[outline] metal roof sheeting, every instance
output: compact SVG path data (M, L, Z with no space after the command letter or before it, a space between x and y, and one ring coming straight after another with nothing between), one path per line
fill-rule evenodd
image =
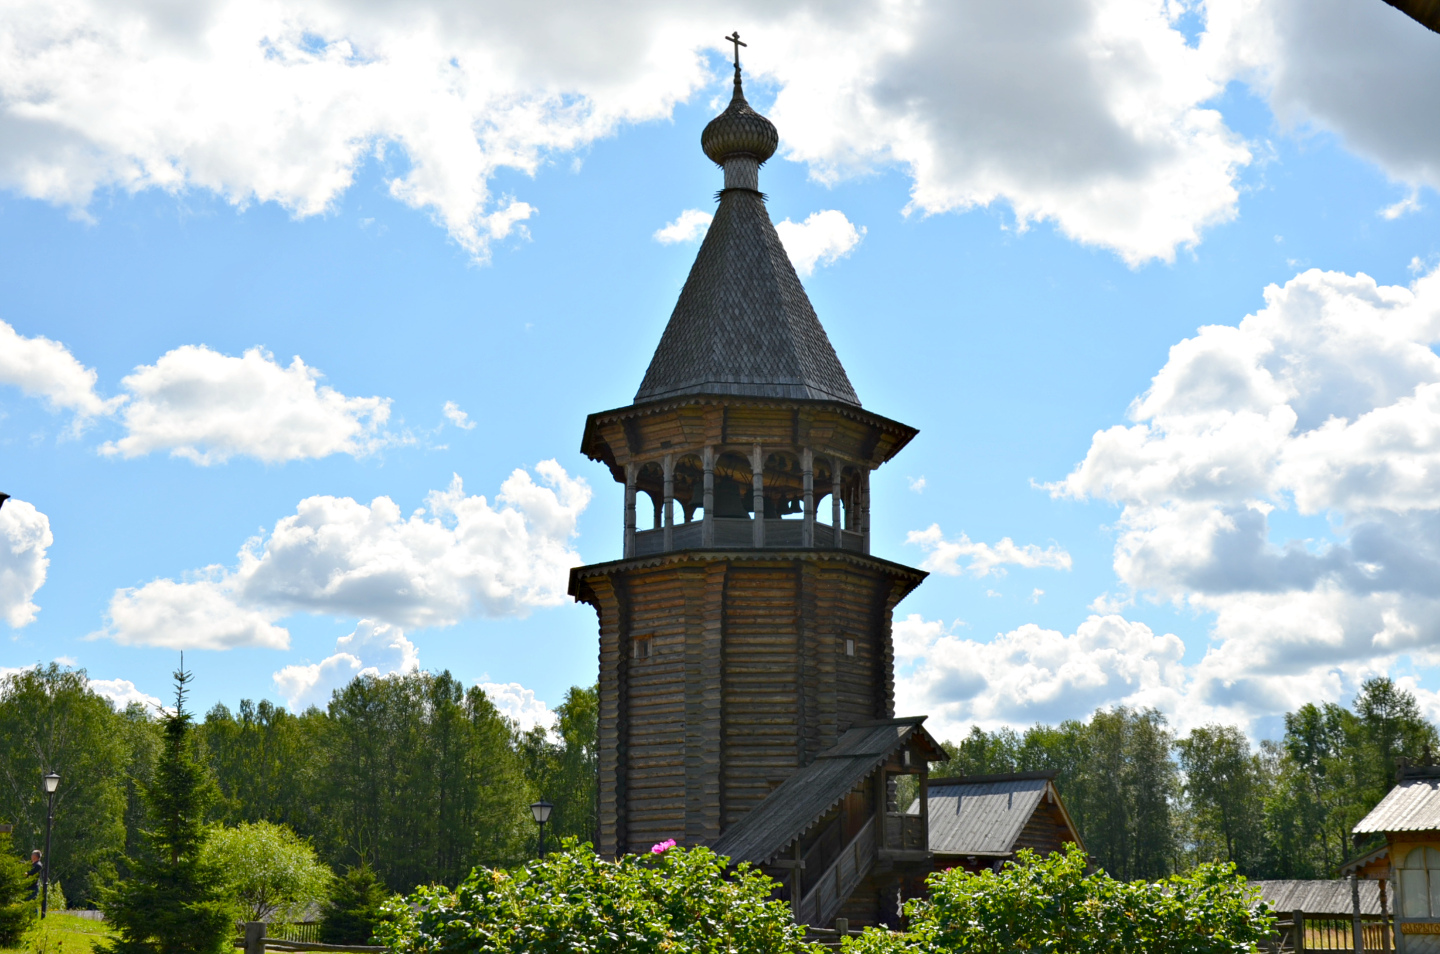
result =
M1358 834L1410 831L1440 830L1440 778L1414 778L1403 780L1384 797L1380 803L1353 828L1353 833Z
M1028 776L973 777L963 780L948 780L928 785L929 821L929 845L932 853L948 855L1006 856L1011 853L1020 834L1040 804L1050 784L1049 773L1029 773ZM911 814L919 813L918 799L909 810Z
M769 794L765 800L724 832L712 848L716 853L728 856L735 862L767 863L803 834L861 781L918 732L941 759L944 753L921 727L925 716L860 724L848 730L833 747L823 752L808 766L798 771Z
M1312 916L1331 916L1348 918L1353 915L1353 900L1349 880L1264 880L1249 882L1253 886L1259 888L1261 897L1279 914L1284 915L1298 909ZM1379 881L1360 880L1361 914L1377 915L1381 913L1379 898Z

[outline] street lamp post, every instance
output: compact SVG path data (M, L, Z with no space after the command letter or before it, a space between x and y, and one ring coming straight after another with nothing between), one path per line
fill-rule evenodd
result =
M539 857L543 859L545 851L544 834L544 827L554 807L551 803L542 799L534 803L530 806L533 816L539 827Z
M46 916L48 904L48 885L51 861L51 832L53 824L54 810L54 797L59 785L60 776L53 771L43 777L43 784L47 797L47 820L44 855L42 861L42 888L41 919Z

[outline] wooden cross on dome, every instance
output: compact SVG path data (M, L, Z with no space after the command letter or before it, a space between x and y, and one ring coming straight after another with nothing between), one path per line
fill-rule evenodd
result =
M734 64L737 70L740 68L739 60L739 48L743 46L749 45L740 40L738 31L735 31L731 33L733 35L723 38L734 45Z

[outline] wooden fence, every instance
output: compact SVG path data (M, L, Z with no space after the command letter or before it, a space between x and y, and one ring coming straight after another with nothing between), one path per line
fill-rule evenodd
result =
M285 936L271 936L300 933L290 929L311 927L311 925L270 925L264 922L244 922L242 938L236 939L235 946L246 954L264 954L268 951L281 952L336 952L340 954L388 954L388 949L382 946L325 944L314 940L306 940ZM314 934L318 935L318 925L314 925Z
M1357 948L1354 931L1355 921L1353 917L1338 918L1332 915L1316 916L1297 911L1289 914L1279 913L1276 924L1278 936L1265 948L1273 954L1379 954L1395 951L1392 918L1379 915L1365 914L1360 916L1361 946ZM1296 931L1297 922L1303 926L1302 930Z
M320 922L268 923L265 935L278 939L295 942L320 942Z

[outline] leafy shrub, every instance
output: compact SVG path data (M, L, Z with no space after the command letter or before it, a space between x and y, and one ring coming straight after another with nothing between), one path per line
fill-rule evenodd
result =
M268 921L291 916L327 898L333 875L329 868L318 860L312 846L287 826L260 821L231 827L211 827L202 848L202 860L218 869L227 888L239 905L241 918L248 921Z
M770 899L775 883L745 863L727 872L727 859L704 848L662 848L646 856L625 856L613 863L597 857L590 847L567 840L563 850L513 871L478 868L454 891L441 887L420 888L409 900L395 898L385 908L390 920L377 930L378 938L396 954L656 954L768 954L820 950L803 942L804 929L793 923L789 906Z
M47 912L63 912L69 909L67 899L60 881L52 879L48 885L48 890L45 895Z
M369 945L383 916L381 910L390 895L367 863L347 870L344 876L334 880L321 924L319 940L323 943Z
M845 954L938 954L943 951L970 954L1011 954L1016 951L1043 951L1085 954L1234 954L1255 951L1255 944L1273 933L1273 919L1265 906L1249 907L1255 893L1230 865L1202 865L1190 873L1156 881L1120 882L1102 871L1086 874L1086 854L1072 844L1066 852L1043 858L1024 850L998 873L988 870L975 875L957 868L929 877L930 898L908 902L905 909L911 925L907 934L868 929L862 937L844 941Z

